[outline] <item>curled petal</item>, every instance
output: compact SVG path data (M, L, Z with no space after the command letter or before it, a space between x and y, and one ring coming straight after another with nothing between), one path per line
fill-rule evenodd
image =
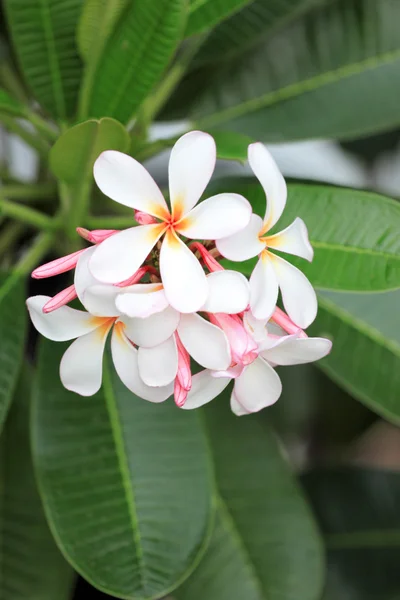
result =
M258 238L263 225L262 219L258 215L252 214L248 225L243 229L234 235L224 238L216 240L216 246L221 255L226 258L233 261L240 262L254 257L260 254L265 248L266 243Z
M276 372L269 364L259 357L244 369L242 374L235 380L234 392L237 400L244 410L250 413L257 412L262 409L275 403L281 395L282 387L280 379Z
M214 378L209 370L204 370L194 375L192 379L192 386L187 396L186 401L182 407L183 409L188 410L198 408L209 402L218 396L227 386L230 382L229 378Z
M282 337L280 342L272 347L261 352L261 356L267 361L277 365L291 365L309 363L319 360L329 354L332 346L332 342L325 338L300 338L296 335Z
M74 283L76 290L77 295L82 304L85 306L83 300L86 289L91 286L99 283L93 276L89 269L89 262L92 257L94 252L96 248L92 247L86 249L80 256L76 266L74 277Z
M278 297L278 282L273 265L269 258L271 255L267 252L263 252L250 278L250 305L254 318L261 320L268 320L274 311Z
M178 327L178 332L183 345L196 362L206 368L217 370L224 370L229 367L231 360L231 355L228 340L223 331L218 327L202 318L197 314L182 315Z
M91 315L87 312L76 310L66 306L62 306L57 311L44 314L43 307L53 299L48 296L37 296L29 297L26 302L29 313L34 327L45 337L54 341L67 341L83 335L96 329L99 325L98 321Z
M308 233L307 228L303 220L299 218L296 218L291 225L275 235L264 238L268 248L272 248L294 255L301 257L311 262L313 258L314 252L308 238Z
M86 289L83 295L82 302L87 310L93 315L100 317L117 317L120 313L116 306L116 298L120 290L116 286L97 284L91 286Z
M285 181L280 171L271 155L265 146L259 142L249 145L248 154L249 163L254 173L261 184L266 195L267 204L263 228L264 233L270 230L278 221L285 207L287 195L287 190Z
M51 277L71 270L75 267L77 263L79 258L87 249L83 249L40 266L33 271L31 276L36 279Z
M176 230L183 235L191 239L216 240L230 236L245 228L249 222L252 212L250 203L242 196L238 194L221 193L202 202L187 214L181 222L177 224Z
M176 331L175 336L176 345L178 353L178 364L177 379L181 387L187 391L191 390L192 383L192 379L190 361L190 357L185 347L182 342L178 333Z
M122 317L121 319L125 324L125 334L136 345L150 348L160 344L170 337L176 331L180 317L179 313L169 306L164 310L154 314L146 318L134 318Z
M101 191L107 196L118 203L163 219L169 214L168 207L160 190L148 171L135 159L119 151L108 150L99 155L95 163L93 171L95 180Z
M148 348L138 347L138 365L140 377L146 385L153 387L161 387L173 382L177 374L178 368L178 354L176 345L173 335L161 344L152 348Z
M153 314L163 311L169 306L162 284L150 284L139 284L120 289L116 301L116 305L121 313L133 318L134 317L146 318Z
M214 140L209 134L198 131L192 131L182 136L176 143L172 149L169 164L169 185L172 213L175 219L180 219L191 210L201 197L213 173L216 161L216 148Z
M207 299L201 310L206 312L217 313L237 314L245 310L249 304L250 294L249 284L246 278L242 274L235 271L225 270L208 274L207 279L209 290Z
M244 408L239 402L235 394L234 390L233 390L231 395L230 402L231 409L233 413L237 416L242 416L250 414L252 414Z
M112 359L117 373L123 384L133 393L139 397L149 401L158 403L167 399L173 392L173 384L161 387L151 387L146 385L142 380L139 373L138 362L138 350L133 346L124 333L124 327L121 322L117 322L112 335L111 342Z

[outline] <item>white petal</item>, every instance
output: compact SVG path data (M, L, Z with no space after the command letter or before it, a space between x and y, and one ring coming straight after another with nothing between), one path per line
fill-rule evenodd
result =
M162 284L148 284L137 284L123 288L119 288L119 292L116 301L116 305L120 312L130 317L137 317L144 318L161 311L169 306Z
M74 283L77 295L82 304L84 304L83 299L84 294L87 288L91 286L99 283L97 279L94 278L89 268L89 263L92 257L95 250L96 250L96 246L94 246L89 248L84 252L80 255L75 270L74 279Z
M230 260L238 262L247 260L260 254L264 250L266 243L260 241L259 236L263 224L261 219L258 215L252 214L248 225L243 229L234 235L224 238L216 240L216 246L221 255Z
M95 162L93 171L95 180L101 191L110 198L121 204L150 214L163 219L169 212L164 198L159 188L149 173L141 164L131 157L118 151L109 150L102 153Z
M233 413L237 416L242 416L250 414L252 414L244 408L239 402L235 394L234 390L233 390L231 395L230 402L231 409Z
M283 338L280 344L278 344L271 348L260 353L264 359L278 365L287 365L302 364L312 362L319 360L331 352L332 342L325 338L300 338L294 334Z
M228 341L224 333L220 328L205 320L197 314L182 315L178 327L178 333L185 348L195 361L206 368L216 370L224 370L228 368L231 362L231 355Z
M114 317L120 314L116 306L116 298L120 290L117 286L96 284L87 288L83 295L82 302L87 310L93 315L101 317Z
M183 220L177 225L176 230L183 235L189 238L193 239L214 240L224 238L243 230L249 222L252 212L250 203L241 195L232 193L223 193L214 196L202 202L187 214Z
M260 258L250 278L250 305L254 318L262 320L269 319L275 309L278 296L278 283L273 266L269 258L269 254L264 252Z
M194 253L173 233L168 231L163 241L160 254L160 270L166 296L170 304L177 310L183 313L187 313L196 312L205 303L208 292L208 287L205 273Z
M124 334L124 330L118 322L114 328L111 342L111 346L113 362L117 373L124 385L132 392L139 397L152 402L161 402L167 399L173 392L173 384L161 387L151 387L146 385L142 380L139 374L138 363L138 351L129 341Z
M272 248L301 257L311 262L313 258L314 252L308 238L308 233L307 228L303 220L299 218L296 218L291 225L275 235L266 238L266 243L268 248Z
M47 338L54 341L67 341L83 335L96 329L99 325L98 321L89 313L82 311L73 309L67 306L63 306L52 312L48 313L43 313L43 307L51 298L48 296L39 295L28 298L26 302L29 313L33 324L37 331Z
M123 317L121 320L126 324L125 333L130 340L137 345L149 348L159 345L170 337L175 331L178 325L180 317L179 313L169 306L163 311L154 314L146 318L133 318Z
M318 308L316 294L311 284L304 274L298 269L283 259L269 252L270 261L272 262L281 291L283 303L287 313L294 323L303 329L309 326L314 320L316 316Z
M285 181L280 171L273 158L265 146L259 142L249 145L248 154L249 163L254 173L260 182L266 194L266 211L264 219L264 232L269 231L279 219L285 207L287 195L287 190Z
M201 197L213 173L216 160L216 148L214 140L209 134L198 131L192 131L182 136L176 143L172 149L169 164L169 185L172 213L176 218L180 218L191 210Z
M100 327L93 331L75 340L63 355L60 365L60 377L63 384L67 389L83 396L90 396L96 393L100 388L102 380L102 371L103 357L105 344L109 330L112 325L112 323L107 327Z
M163 233L165 227L161 224L154 224L134 227L120 232L108 238L95 248L93 255L90 260L89 267L93 276L99 281L105 283L117 283L123 281L131 276L139 269L154 246Z
M138 364L140 377L146 385L154 387L164 386L170 383L175 379L178 369L178 356L176 344L173 335L161 344L152 348L138 347Z
M242 274L235 271L225 270L211 273L207 276L207 281L209 290L207 299L201 310L206 312L217 313L237 314L245 310L249 304L250 292L248 280Z
M231 380L228 378L214 378L209 370L205 370L195 374L192 378L192 386L189 392L185 403L182 407L183 409L188 410L198 408L209 402L218 396L227 386Z
M256 319L250 310L246 311L243 317L243 323L246 330L257 343L260 343L266 340L268 336L268 332L266 328L267 323L269 319Z
M235 380L235 385L234 390L237 400L247 412L256 412L275 403L281 395L282 387L281 382L279 377L273 368L261 358L257 358L254 362L249 365L244 369L242 374Z

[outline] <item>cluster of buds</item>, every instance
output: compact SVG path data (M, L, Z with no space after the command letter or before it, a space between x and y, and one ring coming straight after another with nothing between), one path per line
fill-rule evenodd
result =
M323 338L309 338L304 331L315 318L317 311L316 295L310 283L301 271L272 251L278 250L312 260L313 254L304 222L298 218L280 233L268 234L283 212L286 201L286 183L267 149L260 143L250 144L248 152L249 163L266 194L267 206L264 219L252 212L251 204L242 196L234 193L223 193L210 197L196 206L212 175L216 160L216 147L212 137L204 132L193 131L181 137L172 150L169 165L170 207L147 170L130 156L114 151L102 152L94 166L94 178L101 191L113 200L133 209L137 224L123 231L78 229L78 233L93 246L41 266L32 273L35 278L49 277L75 269L74 284L53 297L35 296L28 299L27 304L33 324L41 334L54 341L74 340L63 356L60 367L60 377L65 388L85 396L97 393L102 382L102 362L107 336L111 332L111 354L116 372L126 387L139 397L152 402L162 402L173 394L177 406L186 409L196 408L212 400L234 379L230 408L239 415L255 412L274 403L281 395L281 381L274 367L316 361L330 352L331 342ZM224 258L239 262L257 256L258 261L249 281L240 272L225 269L219 260ZM66 305L77 297L85 310L76 310ZM191 359L203 369L192 375ZM277 307L279 289L285 312Z

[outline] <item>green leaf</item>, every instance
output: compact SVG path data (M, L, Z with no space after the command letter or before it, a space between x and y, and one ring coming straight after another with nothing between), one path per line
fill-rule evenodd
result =
M3 113L10 114L14 116L24 116L24 107L16 100L9 95L4 89L0 88L0 112Z
M82 4L81 0L27 0L5 0L6 13L14 47L21 68L26 80L38 102L52 115L61 119L65 119L74 114L81 73L81 62L77 53L75 41L75 32Z
M115 374L105 369L103 391L90 398L83 398L65 390L59 380L59 362L65 346L45 342L41 349L34 395L33 426L33 446L36 471L47 516L60 547L71 564L89 581L98 588L116 597L132 599L159 598L178 585L192 569L208 537L211 513L211 480L206 441L198 420L198 414L178 410L171 401L161 404L152 404L136 397L122 385Z
M124 152L129 148L130 138L125 128L116 120L109 118L103 118L99 120L88 120L71 128L59 138L50 151L50 166L55 176L68 183L74 183L80 180L83 174L92 170L94 162L101 152L108 150L118 150Z
M15 399L0 441L0 568L1 572L0 585L0 597L5 600L69 600L75 575L58 550L47 525L36 486L30 453L29 428L29 418L31 375L30 370L25 369L15 394Z
M189 36L195 33L199 33L207 30L232 14L238 11L253 0L191 0L189 12L189 18L185 35Z
M217 156L219 159L230 160L235 160L245 163L247 160L247 151L249 144L251 144L253 140L247 136L227 131L209 131L215 140L217 148Z
M390 128L400 123L400 115L396 100L396 90L400 90L400 40L397 27L400 17L400 5L390 0L341 0L319 10L311 12L255 50L239 59L235 58L210 73L203 73L201 89L190 116L199 129L221 127L232 129L251 136L276 141L321 137L349 138Z
M308 332L312 335L329 336L333 341L333 348L331 354L317 364L325 373L355 397L363 402L375 412L396 423L400 423L400 323L398 316L400 297L400 290L378 294L354 294L329 292L319 293L319 312L316 320Z
M219 495L217 521L211 542L205 556L197 569L172 596L178 600L300 600L319 600L323 574L323 558L321 542L311 513L281 452L277 441L271 430L256 416L237 418L230 411L225 399L220 398L209 405L205 411L206 425L209 434L216 470L216 479Z
M105 115L116 118L124 123L128 122L134 115L140 105L161 77L179 43L186 18L186 0L137 0L129 6L128 10L124 13L116 30L107 43L97 71L90 98L89 109L89 116L101 117Z
M8 279L3 275L0 280L3 285L0 288L0 338L1 342L0 347L0 433L1 431L12 399L23 356L26 330L26 310L24 300L25 293L24 286L20 278L17 280Z
M398 508L400 501L400 473L367 469L335 468L337 469L313 471L302 479L309 495L325 535L328 557L328 574L324 600L394 600L399 597L399 587L398 568L400 557L400 518Z
M215 66L218 61L225 61L239 55L265 40L292 20L308 10L330 0L254 0L220 24L212 31L198 53L194 61L194 67L211 63Z
M370 292L400 288L400 204L392 199L372 193L320 185L292 184L288 186L288 201L283 215L276 228L278 232L291 223L296 217L300 217L305 221L315 253L312 263L286 255L284 256L301 269L316 287L325 289ZM265 211L265 194L260 184L253 179L227 179L217 183L215 187L221 191L234 191L242 194L250 201L256 213L263 215ZM254 261L242 263L231 263L235 269L239 269L248 275L253 271Z

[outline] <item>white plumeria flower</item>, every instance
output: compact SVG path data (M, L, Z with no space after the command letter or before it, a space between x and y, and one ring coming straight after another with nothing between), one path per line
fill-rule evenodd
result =
M238 233L216 241L216 245L221 255L233 261L243 261L259 255L259 260L250 278L250 304L252 312L257 319L269 319L275 308L280 287L284 306L289 316L299 327L306 328L313 322L317 313L317 301L315 292L310 282L301 271L279 256L269 251L274 249L298 256L310 261L313 257L313 250L309 242L307 229L302 219L298 218L289 226L282 231L273 235L267 235L270 230L279 220L286 204L287 192L285 181L270 153L260 142L249 145L248 154L249 164L265 191L267 204L264 220L257 215L253 214L248 225Z
M164 236L160 253L160 271L166 297L170 305L182 313L191 313L200 309L206 301L208 288L205 274L198 260L181 239L179 234L191 239L214 240L227 237L243 229L250 221L251 207L247 200L238 194L218 194L195 206L203 193L212 175L216 160L216 147L212 137L204 132L194 131L181 137L172 149L169 164L169 185L171 206L170 210L159 188L145 168L132 157L116 151L104 151L94 164L94 177L101 191L115 201L152 216L154 223L136 226L115 234L97 247L90 263L91 272L97 280L106 283L116 283L126 280L141 266L160 238Z
M273 367L279 365L292 365L313 362L322 358L330 352L332 344L330 340L323 338L307 338L303 332L289 335L271 335L267 330L264 323L262 324L247 312L244 320L247 331L251 333L258 348L250 362L236 365L224 372L214 372L210 370L205 370L193 376L192 387L188 394L184 409L194 409L206 404L220 394L233 378L235 382L231 397L231 409L237 415L241 415L253 413L273 404L279 399L282 389L280 378ZM268 325L270 331L282 332L279 327Z

